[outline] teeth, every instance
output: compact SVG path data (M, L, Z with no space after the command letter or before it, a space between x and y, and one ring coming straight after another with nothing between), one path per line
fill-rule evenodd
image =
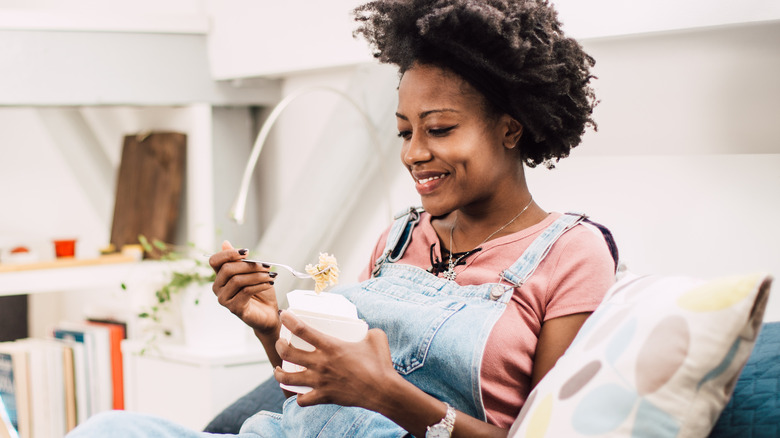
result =
M441 175L431 177L423 179L418 180L418 183L423 184L424 184L430 181L442 178L446 175L445 174L441 174Z

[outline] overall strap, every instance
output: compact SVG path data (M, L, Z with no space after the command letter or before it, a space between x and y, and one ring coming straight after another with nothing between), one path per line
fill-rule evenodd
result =
M420 207L410 207L395 216L388 235L386 245L381 256L376 260L372 274L372 278L379 274L382 265L387 262L393 263L399 260L403 255L411 239L413 227L420 221L420 213L424 210Z
M617 272L620 265L619 250L613 235L609 229L605 226L599 223L593 221L586 217L583 221L584 224L591 226L597 229L601 234L604 238L609 250L615 265L615 270L617 274Z
M537 237L512 266L500 274L501 279L508 281L518 287L522 286L533 273L544 258L549 252L554 243L566 232L578 224L586 218L586 214L574 213L565 213L549 226Z

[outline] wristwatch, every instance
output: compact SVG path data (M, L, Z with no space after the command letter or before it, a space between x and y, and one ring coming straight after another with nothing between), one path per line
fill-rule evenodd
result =
M456 412L452 406L445 402L444 402L447 409L446 414L442 420L436 424L427 427L425 438L449 438L453 430L455 422Z

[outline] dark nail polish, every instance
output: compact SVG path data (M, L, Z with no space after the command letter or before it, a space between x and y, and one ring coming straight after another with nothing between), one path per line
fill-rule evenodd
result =
M272 266L266 263L264 263L261 265L265 268L269 268Z
M247 254L248 253L248 249L239 249L238 252L242 256Z
M269 275L271 278L275 278L278 274L278 272L270 272Z
M274 285L274 281L270 281L269 283L270 285Z
M283 310L281 309L280 310L279 308L278 313L280 316Z

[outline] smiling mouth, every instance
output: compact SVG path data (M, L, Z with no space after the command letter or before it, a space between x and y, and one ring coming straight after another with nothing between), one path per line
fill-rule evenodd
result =
M445 177L448 174L442 174L440 175L434 176L422 179L417 180L418 183L420 184L424 184L434 180L437 180Z

